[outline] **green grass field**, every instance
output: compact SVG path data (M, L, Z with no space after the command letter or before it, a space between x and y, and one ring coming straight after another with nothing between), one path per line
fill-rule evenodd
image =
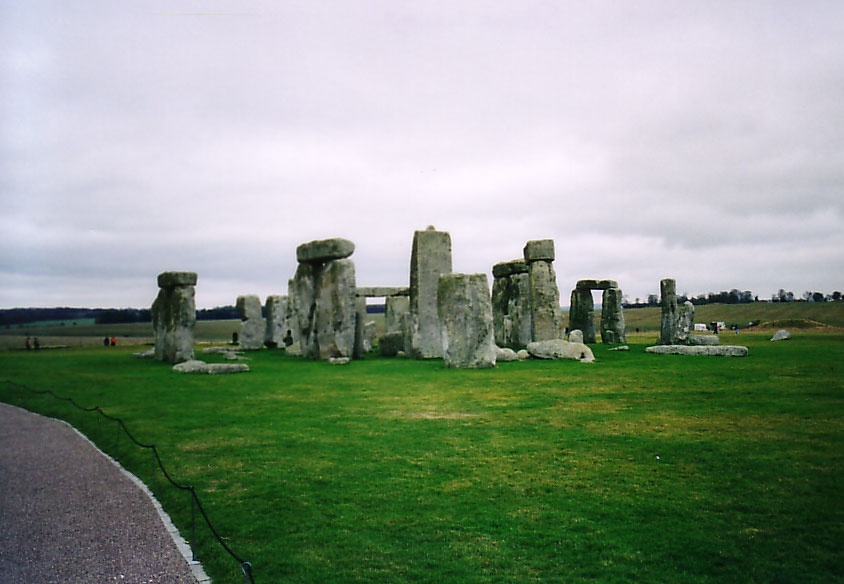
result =
M448 370L438 361L368 358L339 368L266 350L250 354L251 373L229 376L182 376L158 362L133 359L131 347L87 347L56 351L0 351L3 378L36 389L49 389L123 418L138 440L156 444L170 473L179 481L194 485L214 525L236 553L252 563L256 582L834 582L844 578L844 334L795 331L792 340L773 344L767 334L743 334L736 338L751 348L748 358L660 356L643 352L656 334L631 335L630 352L614 352L595 344L596 363L527 361L501 364L491 371ZM189 500L154 473L150 457L117 440L115 427L50 398L30 396L3 382L0 399L70 421L97 442L148 483L189 540ZM215 582L242 582L238 565L200 530L195 541L201 561Z

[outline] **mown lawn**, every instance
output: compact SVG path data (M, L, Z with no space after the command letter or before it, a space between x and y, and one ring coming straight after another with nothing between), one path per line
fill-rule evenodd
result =
M724 335L724 341L749 345L751 356L741 359L649 355L643 350L654 339L633 335L629 353L594 345L597 363L527 361L482 371L446 370L439 361L368 358L343 367L305 361L271 350L251 354L251 373L231 376L182 376L160 363L133 359L129 347L0 353L3 378L36 389L49 389L123 418L137 439L156 444L172 476L195 487L213 523L232 550L253 564L256 582L828 582L844 580L844 334L797 334L789 342L771 343L768 335ZM113 453L116 429L50 398L32 397L6 383L0 385L0 399L69 419ZM153 474L150 458L131 450L125 440L117 444L122 461L150 484L190 540L188 499ZM238 566L216 543L198 535L199 555L215 582L242 582Z

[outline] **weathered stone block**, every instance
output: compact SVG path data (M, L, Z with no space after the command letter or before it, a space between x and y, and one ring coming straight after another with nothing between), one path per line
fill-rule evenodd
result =
M675 345L678 341L678 307L676 299L676 283L674 279L667 278L660 281L660 286L661 298L660 302L661 308L661 331L658 344L665 345Z
M595 343L596 338L594 318L594 301L592 297L591 289L585 288L576 288L572 291L570 299L569 322L569 330L580 330L582 334L583 342L587 344Z
M157 360L173 363L178 363L194 359L194 338L193 329L196 321L195 290L193 285L171 284L178 281L196 281L196 275L189 272L166 272L158 276L158 281L168 285L160 288L151 308L154 337L154 355ZM193 274L193 278L171 277L166 274Z
M609 288L604 290L602 297L601 332L602 342L606 344L620 344L626 342L625 324L624 320L622 302L622 291L617 288Z
M493 266L492 271L495 278L509 277L515 274L526 273L528 272L528 266L526 261L521 259L498 263Z
M523 252L525 261L529 263L536 261L540 261L553 262L555 258L554 241L551 239L545 239L543 240L534 240L528 241L524 247Z
M527 350L532 357L543 359L569 359L578 360L582 362L590 362L594 361L594 355L591 349L585 344L569 342L562 339L554 339L550 340L533 342L527 346Z
M438 311L442 329L441 337L443 357L446 367L457 368L489 368L495 365L495 348L492 321L492 310L487 277L485 274L444 274L439 277L438 288Z
M297 248L296 253L298 262L317 263L347 258L353 254L355 247L354 243L349 240L341 238L331 238L333 239L317 240L301 244Z
M531 317L531 340L536 341L558 339L562 337L563 328L559 302L559 293L556 282L556 275L551 261L531 261L530 266L529 278Z
M409 296L394 296L385 298L385 329L387 333L401 332L401 320L409 311Z
M266 330L266 326L262 315L260 298L256 295L242 295L237 297L236 303L236 307L241 320L241 328L239 338L239 347L245 350L257 350L263 347Z
M194 272L163 272L157 276L158 287L163 288L169 288L177 286L195 286L197 282L197 274Z
M435 230L432 226L423 231L415 231L413 239L410 270L410 313L412 317L408 319L411 353L416 358L438 358L443 356L440 320L438 314L438 282L440 275L452 273L452 251L450 233Z
M281 295L269 295L265 302L265 311L266 319L265 337L264 341L266 346L271 348L284 347L284 338L287 331L286 326L288 297Z

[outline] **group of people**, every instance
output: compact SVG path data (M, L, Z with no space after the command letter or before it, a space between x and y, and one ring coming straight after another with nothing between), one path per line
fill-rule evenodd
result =
M34 340L29 336L27 336L25 343L26 350L39 350L41 347L40 342L38 337L35 337Z
M117 342L117 340L115 336L110 337L110 338L106 336L103 340L103 345L107 347L110 346L116 346Z

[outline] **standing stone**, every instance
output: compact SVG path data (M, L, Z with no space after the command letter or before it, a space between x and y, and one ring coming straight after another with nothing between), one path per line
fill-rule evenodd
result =
M677 342L680 344L688 344L691 339L692 332L694 328L695 308L692 302L687 300L679 309L677 336Z
M541 341L562 338L562 322L559 303L559 292L556 282L556 274L553 267L554 253L554 243L552 239L528 241L524 248L524 257L529 269L530 302L531 310L531 341Z
M285 351L289 355L294 355L298 356L302 354L302 348L300 339L299 316L299 303L296 285L294 277L288 280L288 288L287 305L285 314L283 340Z
M487 274L442 274L438 282L438 311L442 329L441 333L443 357L446 368L487 368L495 366L496 350L494 339L492 320L492 309Z
M496 344L501 347L518 348L526 346L531 340L532 330L532 314L530 302L530 280L528 264L523 260L508 261L493 265L493 282L492 293L493 321Z
M571 294L569 316L569 330L581 330L584 344L592 344L596 342L596 338L594 318L594 304L591 289L576 286Z
M358 296L356 290L355 309L355 326L354 343L352 357L355 359L361 359L364 354L370 350L365 347L365 329L367 314L366 310L367 304L366 297Z
M243 295L237 297L236 306L239 315L241 319L241 329L239 339L239 345L241 349L248 350L257 350L262 348L264 342L266 327L262 315L260 298L256 295Z
M602 342L608 344L620 344L626 342L625 324L624 320L622 302L622 291L616 287L604 289L602 297L601 334Z
M665 345L676 345L678 342L678 307L676 297L676 283L674 279L667 278L660 281L661 305L661 332L658 344Z
M193 330L196 319L195 297L196 273L190 272L164 272L158 275L159 292L151 307L155 343L154 348L154 355L157 360L176 364L194 359L194 335Z
M297 249L298 266L290 293L295 296L295 308L298 320L301 354L312 359L350 358L354 355L357 325L357 311L354 263L347 257L354 251L354 244L346 239L315 241L300 245Z
M266 325L264 342L267 347L274 348L284 348L284 339L287 329L285 328L286 324L288 297L281 295L271 295L266 298L265 305Z
M441 337L441 325L438 313L438 283L440 275L452 273L452 250L450 233L436 230L431 226L423 231L415 231L413 241L410 268L410 314L408 320L410 337L409 342L413 356L417 358L438 358L443 356L443 347Z

